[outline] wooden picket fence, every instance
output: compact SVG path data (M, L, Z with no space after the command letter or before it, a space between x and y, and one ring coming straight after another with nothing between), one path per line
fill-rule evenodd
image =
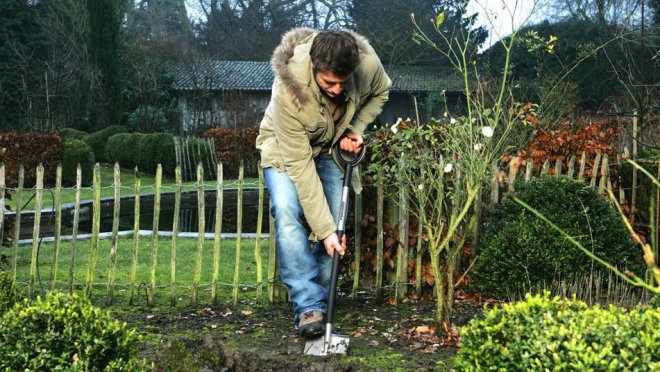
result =
M565 160L560 158L552 162L548 160L537 170L530 161L523 169L520 159L513 158L503 170L494 165L490 203L500 202L503 193L514 191L516 179L530 180L535 175L564 175L586 181L602 195L606 189L612 190L622 203L627 197L619 181L613 180L609 155L596 154L592 164L587 153ZM197 249L195 258L194 281L191 291L191 301L193 305L200 303L200 291L210 289L210 299L213 304L218 303L220 245L222 236L223 180L222 163L217 164L214 237L213 242L213 271L209 288L201 288L202 260L204 256L205 222L205 189L203 169L198 165L196 183L198 218ZM400 241L396 262L394 283L383 284L384 237L383 228L386 221L383 209L386 197L381 183L372 186L376 188L376 200L366 201L371 205L375 205L377 232L376 250L375 293L380 300L384 289L393 286L399 299L407 291L408 239L409 211L400 209L396 221L388 221L399 227ZM284 299L282 287L278 280L278 268L273 219L269 218L269 235L262 234L262 220L265 201L263 175L260 171L258 187L258 214L255 237L256 282L256 300L262 300L262 288L267 288L267 299L269 303ZM154 211L150 245L150 279L147 285L147 305L154 305L156 288L166 287L170 292L170 301L173 306L177 300L177 279L175 275L177 264L177 234L172 233L171 277L169 283L156 283L156 261L159 234L158 230L162 187L162 168L158 166L155 177ZM93 220L91 238L89 242L89 261L85 283L74 283L74 260L72 256L66 281L69 291L73 291L75 286L84 286L87 297L91 297L95 286L94 279L95 267L99 253L101 198L100 165L94 167L92 212ZM42 166L36 168L35 204L32 237L32 251L27 285L30 297L34 295L37 278L37 262L44 189ZM120 174L119 165L114 165L114 213L111 237L112 243L106 286L106 304L113 304L117 267L117 246L119 238ZM53 191L55 223L54 243L48 289L56 291L56 287L62 222L62 169L58 167ZM237 303L239 290L243 285L239 276L241 263L244 177L241 163L237 185L236 259L232 287L232 303ZM128 286L132 303L139 285L136 281L137 255L140 244L145 244L139 238L140 195L142 191L140 180L137 176L134 188L135 201L134 205L133 254L130 267L130 283L120 283ZM355 219L352 232L355 264L351 296L356 297L360 286L360 249L362 237L361 222L363 211L362 195L356 195L353 205ZM14 195L18 207L14 214L13 272L16 279L16 259L19 248L23 193L24 169L21 167ZM76 245L80 212L81 170L78 166L72 238L72 246ZM0 242L5 228L5 167L0 163ZM177 168L175 174L175 200L172 232L178 231L178 219L181 196L181 170ZM268 239L269 256L265 281L260 251L264 239ZM633 185L630 204L634 209L635 189ZM658 161L658 174L660 177L660 161Z

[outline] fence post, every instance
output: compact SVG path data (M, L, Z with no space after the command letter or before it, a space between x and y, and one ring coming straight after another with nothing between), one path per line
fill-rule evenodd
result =
M499 175L499 169L495 161L492 165L492 173L493 175L491 181L491 191L490 200L491 206L495 205L499 203L500 194Z
M170 298L170 304L172 307L176 306L177 296L176 275L177 273L176 268L178 241L179 223L181 200L182 178L181 169L181 165L177 165L175 168L175 184L174 207L173 215L172 234L171 259L170 262L171 269L170 288L171 293Z
M555 162L555 177L558 178L561 176L562 172L563 162L563 158L560 156L558 156Z
M573 178L575 169L576 157L575 155L572 155L569 161L568 166L568 170L567 175L569 178Z
M254 254L256 267L257 284L256 293L256 299L258 303L262 297L263 264L260 249L260 243L262 228L263 211L264 189L263 171L262 167L258 166L258 210L256 230Z
M526 168L525 179L524 178L525 183L529 182L531 179L533 174L534 166L532 158L527 160Z
M513 192L515 191L515 187L514 185L520 163L520 159L519 157L515 157L510 160L509 165L509 173L507 182L508 184L508 192Z
M201 161L197 163L196 175L197 173L197 192L198 206L197 210L198 216L198 231L197 248L195 264L193 289L192 292L192 304L197 306L197 297L199 284L201 279L202 264L205 229L205 208L204 181L204 174L202 162Z
M158 235L159 227L160 205L161 197L162 175L162 165L158 163L156 172L155 183L156 191L155 189L154 202L151 247L150 274L150 286L148 291L147 300L148 306L154 306L154 298L156 277L156 273L158 249Z
M278 293L274 284L275 279L277 275L277 266L278 258L276 242L275 235L275 226L274 219L269 212L269 256L268 279L268 300L270 304L274 303L275 298L277 297ZM272 198L269 201L269 211L272 204Z
M541 173L541 177L542 176L548 175L550 166L550 162L549 159L546 159L543 164L542 167L540 175Z
M62 215L61 211L62 175L62 168L61 163L57 165L56 174L56 182L55 189L53 193L54 205L52 208L55 214L54 248L51 264L50 291L54 290L55 288L58 266L60 246L61 228L62 221L61 217ZM3 240L0 236L0 242Z
M354 300L356 298L359 285L359 281L361 266L361 246L362 232L361 228L362 210L362 193L358 194L355 194L354 219L354 258L355 270L353 276L353 283L351 296ZM360 174L360 165L358 165L357 174Z
M407 274L409 249L408 245L409 241L409 218L408 207L409 191L407 185L402 183L400 186L399 201L399 242L397 251L396 274L396 296L397 301L403 299L407 291Z
M238 189L237 202L237 225L236 248L235 266L234 270L233 287L233 305L236 305L238 301L238 289L240 277L240 261L242 237L242 220L243 198L243 189L244 167L243 159L241 159L239 165Z
M34 218L33 232L32 237L33 241L32 248L32 253L29 278L29 296L31 299L34 295L34 287L38 268L37 264L39 248L39 239L43 192L43 182L44 170L43 166L40 162L36 169L36 180Z
M584 173L586 165L586 153L587 152L583 151L581 157L579 170L578 175L578 180L583 181L584 179Z
M383 240L384 236L383 227L383 201L384 197L383 180L383 171L379 170L377 178L377 231L376 276L376 302L379 303L382 301L383 275Z
M79 224L80 208L80 196L82 180L82 173L80 164L78 162L76 172L76 187L75 198L74 215L72 231L71 252L69 271L68 282L69 289L69 293L73 293L74 272L76 252L77 250L77 236Z
M100 201L101 187L100 164L96 162L93 172L93 208L92 231L92 235L87 276L87 285L86 294L87 298L91 298L93 287L93 282L97 257L100 226Z
M139 234L140 222L140 204L141 180L139 176L138 167L136 166L134 170L134 176L135 180L134 189L134 216L133 239L133 247L131 263L130 280L130 295L129 304L132 304L137 295L136 290L136 279L138 262L139 252L139 246L140 238Z
M630 206L630 223L633 229L635 225L636 213L637 188L638 182L638 173L636 167L631 167L633 172L632 177L631 199ZM637 111L635 110L633 114L633 130L632 137L633 135L632 146L632 160L637 160L638 150L638 146L637 142L638 138L638 129L639 131Z
M218 302L217 295L219 276L221 249L222 215L224 193L223 182L223 166L221 162L216 163L216 210L214 232L215 230L214 241L213 272L211 294L213 304L217 305Z
M14 241L13 270L13 274L14 280L16 280L17 270L18 247L20 238L21 213L22 211L24 179L24 166L21 164L19 168L17 189L16 192L16 208L14 228Z
M118 236L120 212L121 183L120 178L120 170L118 162L115 162L113 171L114 179L114 200L112 234L112 243L110 254L110 267L108 277L108 282L107 305L111 305L113 300L113 290L115 279L118 242Z
M592 169L592 173L590 182L590 186L595 189L596 184L596 180L598 176L599 168L602 155L600 152L597 152L596 157L594 161L594 165Z
M603 156L601 168L601 176L598 188L598 192L601 196L602 195L606 188L607 184L609 180L610 173L609 168L609 158L607 153L606 152Z

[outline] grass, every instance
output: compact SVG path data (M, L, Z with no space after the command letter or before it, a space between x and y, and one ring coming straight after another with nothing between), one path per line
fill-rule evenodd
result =
M102 164L100 168L101 174L101 198L105 198L114 197L114 174L112 165ZM120 177L120 192L121 196L134 195L136 178L132 170L121 170ZM139 178L141 186L140 190L140 194L155 193L155 175L144 174L140 174ZM23 210L33 210L35 207L35 201L34 196L36 192L34 188L24 189L22 198ZM61 195L62 203L75 203L75 187L63 187ZM163 177L162 181L161 192L171 192L175 191L175 180L172 178ZM43 191L43 204L42 208L50 208L54 203L54 194L50 193L50 187ZM81 188L80 200L92 200L93 196L93 191L91 186ZM192 181L182 182L182 191L192 191L196 190L196 182ZM249 187L256 187L258 184L258 180L254 178L249 178L244 180L244 186ZM223 180L223 187L228 188L237 187L237 180L232 179L228 180ZM17 206L16 198L14 195L11 199L7 199L6 203L12 210L16 210ZM215 180L206 180L204 187L206 189L215 189Z
M177 241L176 271L177 300L189 305L193 286L197 251L197 239L179 239ZM134 240L130 238L123 238L118 241L116 265L114 298L119 302L128 302ZM158 249L156 273L155 301L170 302L172 239L159 237L157 244ZM255 291L258 283L256 277L257 267L254 255L255 239L242 239L239 272L240 296L256 297ZM221 244L218 295L218 299L231 300L236 257L236 239L222 239ZM94 285L94 294L105 298L111 263L110 258L111 240L99 240L98 245L98 254L92 281ZM213 272L213 240L205 240L203 244L203 253L200 284L198 294L198 303L211 302L210 290ZM91 240L77 242L76 247L74 271L74 288L85 288L90 260ZM150 287L150 271L152 238L141 237L139 241L138 262L136 277L136 283L143 287ZM44 243L38 249L38 270L41 278L37 282L36 292L45 291L48 287L51 274L51 265L54 249L54 243ZM71 242L61 242L57 268L56 289L67 290L72 251L73 246ZM18 249L16 283L29 283L32 246L23 246ZM269 252L267 241L260 242L260 252L263 268L263 285L266 281ZM140 295L142 301L146 297L142 288ZM263 293L265 297L266 290L264 286Z

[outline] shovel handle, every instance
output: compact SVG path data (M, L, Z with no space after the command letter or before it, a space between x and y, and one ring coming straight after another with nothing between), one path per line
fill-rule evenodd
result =
M345 226L348 213L349 197L350 184L353 166L358 163L348 161L344 163L344 177L343 182L339 216L336 232L341 245L345 232ZM327 301L326 327L331 326L334 319L335 302L337 285L339 270L339 254L335 250L333 257L331 275ZM361 160L362 156L358 159Z

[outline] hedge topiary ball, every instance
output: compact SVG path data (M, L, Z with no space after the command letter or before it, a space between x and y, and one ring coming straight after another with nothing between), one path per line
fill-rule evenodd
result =
M478 249L478 257L471 275L476 289L489 296L505 298L509 295L522 292L529 288L548 286L556 280L572 280L595 271L606 273L607 269L590 258L548 225L514 201L508 199L494 208L486 218ZM601 258L622 270L630 270L641 276L644 269L641 250L632 240L620 216L605 199L600 197L595 190L583 182L564 177L537 177L527 183L518 185L516 193L517 197L541 213Z
M119 370L137 371L145 369L143 364L136 359L139 339L133 330L111 318L108 312L103 312L83 297L58 293L49 295L46 299L38 298L33 303L26 299L21 306L15 306L4 314L0 319L0 370L32 370L36 371L53 370L69 370L92 371Z

